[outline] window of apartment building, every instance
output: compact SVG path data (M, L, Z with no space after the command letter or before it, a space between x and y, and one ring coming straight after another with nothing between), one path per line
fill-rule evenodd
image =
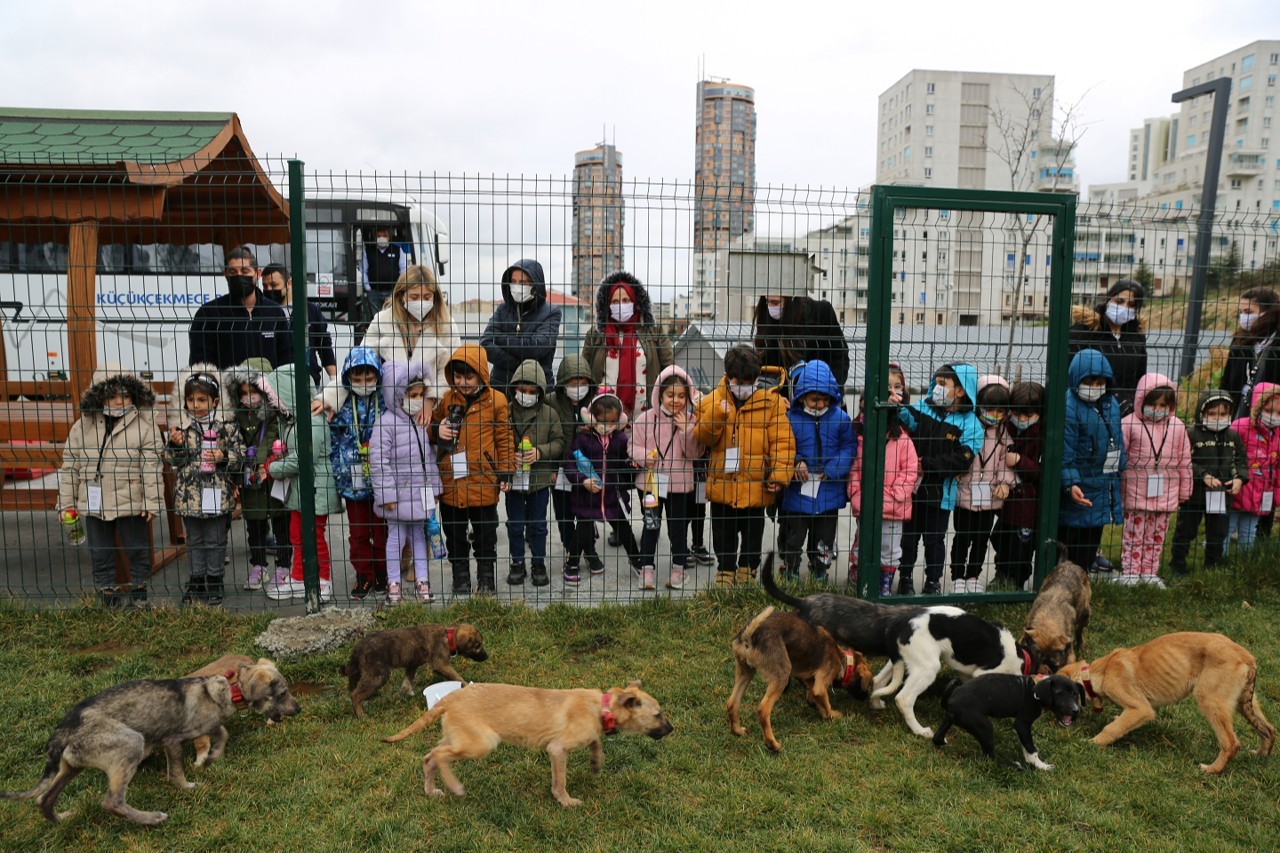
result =
M925 314L922 312L917 312L915 316L915 320L916 324L923 325L925 321Z
M935 94L935 84L931 82L926 83L926 94L931 95ZM1272 64L1275 64L1275 56L1273 53L1273 60Z
M1243 57L1241 61L1240 70L1243 72L1252 70L1254 66L1256 58L1254 54L1250 54L1250 55Z
M1269 87L1274 87L1276 84L1276 75L1268 75L1266 85Z
M1270 128L1271 126L1272 119L1268 116L1263 118L1263 122L1262 126L1265 128Z
M905 314L901 312L898 315L898 324L901 325L905 324Z
M925 135L930 137L934 135L934 129L933 125L925 125Z
M1038 100L1041 96L1042 89L1038 87L1034 87L1032 92L1033 96L1033 100Z
M924 167L924 179L931 179L933 171L931 167Z
M1262 137L1260 144L1263 149L1269 148L1269 143L1270 141L1268 137Z
M1188 148L1196 147L1197 141L1197 134L1191 134L1187 136L1187 140L1186 144Z
M924 151L924 156L927 158L931 158L933 155L933 146L925 146Z
M941 313L936 313L936 324L941 325L944 321L944 315Z
M934 115L934 110L935 104L930 103L925 106L926 115Z
M1270 53L1269 65L1275 65L1280 64L1280 53Z

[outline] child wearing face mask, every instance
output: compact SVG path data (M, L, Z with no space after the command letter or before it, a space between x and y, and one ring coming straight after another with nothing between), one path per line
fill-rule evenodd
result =
M425 525L438 508L438 498L442 492L442 483L435 453L431 445L430 427L420 423L419 413L430 410L433 401L427 396L435 385L430 366L422 363L386 362L382 369L381 397L385 407L371 431L369 450L373 512L387 524L384 544L387 604L394 605L402 601L401 555L406 544L411 548L414 566L414 590L419 601L430 602L433 598L429 577L429 551Z
M1173 541L1171 567L1175 576L1182 577L1188 574L1187 560L1192 542L1197 536L1202 518L1205 524L1204 562L1207 567L1221 563L1228 531L1228 508L1231 497L1237 496L1249 478L1248 463L1242 438L1230 425L1235 407L1231 394L1223 390L1211 390L1202 393L1196 410L1197 420L1188 430L1190 445L1193 486L1190 498L1180 505Z
M348 525L349 558L357 579L349 594L356 599L363 599L372 592L386 592L388 580L386 555L388 530L386 521L376 513L371 454L371 445L374 428L385 412L386 406L381 390L381 373L384 362L371 347L359 346L352 349L343 365L340 380L348 395L330 423L331 458L336 487L345 505Z
M1045 389L1037 382L1017 382L1010 388L1010 407L1006 422L1009 442L1003 459L1014 477L1014 485L998 511L991 541L995 551L995 573L992 587L1022 589L1033 573L1037 538L1036 534L1044 445L1042 420L1045 404Z
M245 452L245 445L235 424L225 418L221 405L221 381L215 367L210 364L191 365L177 384L184 402L184 415L172 423L165 452L175 475L174 504L176 513L183 517L190 563L189 579L182 598L182 604L202 603L219 606L224 600L224 566L233 498L242 478L242 462Z
M512 438L516 448L511 490L506 494L507 526L511 564L507 580L508 585L522 585L526 577L525 548L527 539L531 558L530 575L533 586L547 586L551 580L546 566L548 503L566 445L559 414L546 400L546 380L540 364L532 359L520 363L513 376L513 397L510 402Z
M605 392L598 395L584 409L583 416L588 428L574 436L569 455L576 460L567 473L574 486L571 498L576 527L574 549L568 554L575 574L579 558L585 556L591 575L603 575L605 567L595 548L595 522L606 522L617 536L628 557L633 572L640 575L639 549L622 507L620 493L631 486L634 471L628 453L627 419L621 402L615 394ZM577 458L578 452L590 464L590 471ZM565 583L572 584L571 575L566 568Z
M271 372L271 365L263 359L250 359L238 368L232 368L224 373L224 386L235 395L234 422L245 445L245 460L239 492L250 558L249 574L242 588L248 591L261 590L270 580L267 565L267 541L269 533L274 534L276 543L274 582L278 583L288 579L292 556L289 541L289 516L282 502L272 495L273 481L266 474L264 466L275 442L283 436L285 424L291 419L291 413L282 408L278 394L266 375Z
M119 370L106 370L96 373L80 404L81 417L72 425L63 450L63 463L58 476L58 506L63 513L74 511L84 522L95 584L101 603L109 608L145 602L152 561L148 534L150 521L163 510L162 476L162 439L156 429L154 411L155 394L135 375ZM122 550L130 569L131 584L116 586L116 551ZM119 535L121 550L115 543Z
M986 588L981 576L996 515L1016 483L1016 477L1005 458L1012 441L1007 423L1010 400L1010 386L1000 376L988 375L980 378L977 398L979 418L986 433L982 447L972 461L969 470L958 480L958 492L953 524L955 532L951 549L951 567L952 589L954 593L984 593Z
M1280 385L1260 381L1252 390L1250 414L1234 421L1230 426L1242 439L1248 463L1248 479L1244 486L1233 498L1228 521L1228 545L1233 535L1239 548L1246 550L1252 547L1256 539L1260 520L1273 514L1275 507L1275 496L1280 487L1280 466L1276 463L1280 454Z
M1135 394L1135 410L1121 420L1128 460L1122 478L1124 490L1124 523L1122 535L1122 574L1116 581L1127 585L1144 584L1164 587L1158 572L1171 514L1192 496L1193 487L1191 449L1186 427L1176 414L1177 403L1176 386L1168 377L1158 373L1147 373L1138 382Z
M563 358L558 367L555 387L548 399L549 404L559 417L564 448L559 468L555 475L551 498L561 545L566 556L575 553L576 527L571 505L572 484L567 471L575 465L569 451L576 434L587 428L581 410L598 393L590 364L581 354L570 354ZM567 582L576 583L580 581L576 560L571 564L567 558L562 569Z
M758 388L756 384L763 370L757 349L741 343L731 348L724 357L724 378L710 394L704 396L697 408L696 440L712 449L707 481L707 494L710 507L712 548L717 560L716 587L729 588L753 584L760 563L765 523L765 508L774 505L780 492L790 484L794 474L796 443L787 414L788 404L775 387Z

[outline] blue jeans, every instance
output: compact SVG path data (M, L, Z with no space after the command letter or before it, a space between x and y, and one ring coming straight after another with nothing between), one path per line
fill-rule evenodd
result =
M376 315L383 307L386 301L392 293L392 289L382 290L377 290L370 288L366 288L365 294L369 304L371 315Z
M551 488L543 488L537 491L529 492L510 491L506 493L507 527L511 560L513 564L524 564L526 533L533 563L545 563L548 531L547 514Z
M1224 546L1224 556L1230 548L1233 534L1239 534L1235 545L1241 550L1248 550L1254 545L1257 535L1259 517L1253 514L1232 510L1228 516L1228 534Z

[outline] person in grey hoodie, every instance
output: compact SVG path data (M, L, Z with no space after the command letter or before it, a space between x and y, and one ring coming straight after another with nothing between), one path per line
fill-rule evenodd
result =
M549 303L543 268L535 259L520 259L503 272L501 280L502 305L497 307L480 339L492 366L490 387L511 398L511 377L520 363L527 359L534 359L542 367L548 386L553 382L552 366L561 322L561 309Z

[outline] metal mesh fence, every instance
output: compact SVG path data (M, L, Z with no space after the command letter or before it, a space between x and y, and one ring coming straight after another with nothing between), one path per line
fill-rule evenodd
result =
M189 173L121 174L79 164L0 170L4 236L0 243L0 451L5 587L13 597L53 604L95 595L173 603L210 597L190 577L218 578L226 605L246 609L299 605L301 591L287 584L295 544L314 533L311 517L292 519L285 485L303 466L315 471L326 591L338 602L386 603L382 579L400 577L402 600L416 600L424 574L437 604L465 585L536 606L682 596L747 580L766 551L783 551L785 571L844 585L856 523L844 501L851 464L810 423L827 394L857 421L864 382L872 224L869 192L760 186L748 202L687 181L640 181L582 171L572 177L306 173L305 282L290 242L285 163L207 162ZM1050 327L1074 324L1072 350L1096 345L1112 358L1120 400L1131 402L1141 375L1160 372L1179 390L1175 408L1190 427L1199 417L1191 398L1214 386L1234 394L1271 380L1278 236L1272 219L1219 213L1201 327L1186 376L1184 324L1193 270L1195 211L1079 205L1071 261L1074 317L1051 314L1049 216L902 209L893 230L890 356L918 402L943 365L965 363L1012 386L1044 382ZM951 515L942 529L941 588L955 592L976 574L986 589L997 577L995 553L973 526L999 530L1002 517L990 505ZM193 359L214 361L224 432L210 437L187 367ZM310 307L309 386L293 387L291 322L304 289ZM603 438L593 422L614 420L610 403L583 414L602 386L615 396L631 425ZM229 274L248 266L256 284L252 312L229 294ZM911 565L919 589L938 563L935 538ZM434 419L425 428L401 407L417 385ZM292 416L263 424L255 397L281 398ZM1121 568L1121 527L1107 526L1101 552ZM75 546L59 511L75 504L87 543ZM293 436L308 428L317 452L299 461ZM1116 324L1107 311L1109 303L1138 310L1134 321ZM440 435L455 406L463 410L458 438ZM753 384L754 360L732 348L754 343L763 371ZM375 374L385 387L367 397L352 391ZM1192 568L1204 560L1203 531L1188 548ZM433 555L434 517L449 558ZM468 398L472 373L493 391ZM596 470L592 479L571 455L576 446ZM1252 476L1270 476L1271 461L1253 459ZM1015 436L1006 402L1000 428ZM1241 312L1265 318L1243 330ZM602 285L621 269L635 277ZM125 372L137 382L102 381ZM822 360L828 372L798 366Z

